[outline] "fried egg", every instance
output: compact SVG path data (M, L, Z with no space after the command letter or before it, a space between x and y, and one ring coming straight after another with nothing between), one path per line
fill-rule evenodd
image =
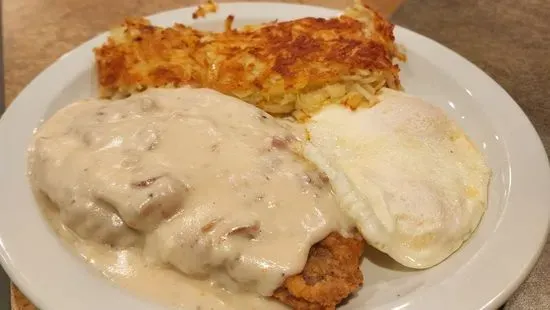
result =
M343 209L354 221L367 242L405 266L413 268L427 268L442 262L460 247L471 235L478 225L487 207L487 189L491 173L483 157L461 129L439 109L418 98L388 89L383 91L380 102L372 108L363 108L353 111L341 105L330 105L316 115L306 124L308 139L304 148L304 155L327 174Z

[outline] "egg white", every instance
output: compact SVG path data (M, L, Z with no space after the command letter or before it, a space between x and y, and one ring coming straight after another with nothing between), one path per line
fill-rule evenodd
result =
M371 108L364 108L353 111L340 105L330 105L312 118L306 125L309 137L304 148L304 155L328 175L341 206L354 221L368 243L389 255L399 263L412 268L427 268L440 263L460 247L471 236L487 208L487 189L491 173L483 157L468 139L464 132L439 109L415 97L391 90L384 90L379 103Z

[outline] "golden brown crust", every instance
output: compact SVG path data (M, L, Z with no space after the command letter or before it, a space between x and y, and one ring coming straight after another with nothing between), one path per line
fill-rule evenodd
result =
M289 113L294 110L300 94L311 92L331 84L346 84L350 77L375 75L382 83L376 83L377 90L384 86L395 88L399 87L398 73L400 68L393 64L393 58L401 56L395 49L393 34L393 25L371 10L362 6L350 9L342 16L330 19L306 18L285 22L279 22L237 30L231 29L232 16L226 22L226 31L221 33L201 32L180 24L167 28L153 26L143 18L127 19L121 28L114 30L106 43L95 50L99 81L102 96L127 95L148 87L174 87L186 85L212 88L254 104L272 113Z
M199 5L195 11L193 12L192 17L194 19L205 17L208 14L217 12L218 6L216 2L212 0L208 0L206 3Z
M334 309L340 302L358 289L363 282L363 276L360 269L360 265L365 243L359 234L346 238L337 233L331 233L329 236L311 248L307 262L302 273L287 278L281 287L276 290L273 296L277 299L297 310L309 310Z

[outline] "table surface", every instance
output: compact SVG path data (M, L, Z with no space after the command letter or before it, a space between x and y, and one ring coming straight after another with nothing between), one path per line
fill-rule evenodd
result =
M550 86L547 81L550 74L550 30L550 0L408 0L393 17L394 22L432 38L449 47L479 66L508 91L530 118L539 133L548 152L550 148ZM4 21L5 97L8 103L41 71L64 53L97 34L120 22L126 15L142 16L195 4L200 1L182 0L119 0L4 0L3 17ZM541 258L526 281L505 305L505 309L550 309L550 244L547 243ZM343 8L353 0L313 0L309 1L285 1L320 5L336 8ZM368 0L384 11L391 12L401 0ZM30 309L34 308L16 291L13 309ZM2 310L6 302L0 299Z

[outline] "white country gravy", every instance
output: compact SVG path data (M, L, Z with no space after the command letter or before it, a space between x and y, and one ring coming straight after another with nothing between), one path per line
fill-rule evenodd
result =
M58 231L72 230L79 238L66 238L83 257L112 280L136 292L176 305L195 305L204 296L210 296L205 304L214 308L220 306L239 307L230 300L252 298L247 291L269 297L288 275L299 273L305 264L310 247L333 231L347 232L350 223L340 212L327 179L301 157L297 132L257 108L211 90L183 88L170 90L152 89L126 99L113 101L93 100L78 102L61 110L39 128L29 152L29 174L33 186L48 197L58 209L48 216ZM188 291L204 292L190 298ZM234 294L229 294L206 283L210 283ZM266 307L259 300L258 307Z
M134 294L170 307L185 310L259 309L264 310L284 310L288 308L273 299L264 298L255 293L247 292L234 292L221 288L213 281L183 276L180 272L166 265L155 264L145 259L140 249L134 247L116 250L109 246L92 241L82 239L60 222L58 209L41 193L35 193L47 219L55 231L68 246L68 248L84 259L106 277L119 286Z

